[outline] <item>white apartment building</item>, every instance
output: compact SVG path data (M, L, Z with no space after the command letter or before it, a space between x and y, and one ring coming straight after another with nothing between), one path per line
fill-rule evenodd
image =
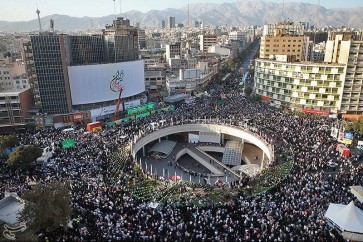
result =
M29 82L28 78L25 77L25 72L24 65L20 65L16 63L8 63L10 64L6 64L0 65L0 90L17 90L27 88L29 87Z
M342 95L342 103L341 112L348 114L363 114L363 41L345 40L343 35L336 35L335 40L328 40L326 44L326 48L324 62L331 63L336 63L341 64L346 66L346 73L343 92Z
M345 76L346 66L342 64L332 64L322 63L302 62L288 63L265 59L257 59L255 62L255 92L260 95L265 100L272 100L277 106L281 106L295 110L305 110L309 109L326 111L328 113L336 113L340 111L342 107L342 101Z
M220 56L222 60L225 59L229 58L232 54L232 50L229 48L218 45L214 45L208 48L208 53L214 53L220 55Z
M246 40L246 32L238 31L233 31L229 33L229 40L233 42L238 42L241 48L244 48Z
M191 94L191 92L196 90L200 87L204 87L211 79L216 73L216 68L207 68L208 64L207 62L202 62L198 64L198 69L180 69L178 73L174 73L166 77L166 84L169 95L181 93L186 93Z

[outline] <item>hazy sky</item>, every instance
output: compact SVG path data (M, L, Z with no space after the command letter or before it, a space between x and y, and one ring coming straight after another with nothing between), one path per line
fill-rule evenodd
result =
M120 0L92 0L0 0L1 11L0 20L11 21L19 21L35 19L37 16L35 12L37 3L41 17L53 14L61 14L79 17L85 16L94 17L106 16L107 15L114 14L114 10L116 7L116 13L120 13ZM152 9L179 8L188 4L188 0L121 0L121 12L124 12L132 10L137 10L142 12L146 12ZM321 5L327 8L348 8L363 7L363 0L320 0L320 5ZM197 3L206 2L213 3L234 2L239 0L189 0L190 3ZM285 2L303 2L317 4L319 0L285 0ZM282 0L264 0L267 1L281 3L284 1Z

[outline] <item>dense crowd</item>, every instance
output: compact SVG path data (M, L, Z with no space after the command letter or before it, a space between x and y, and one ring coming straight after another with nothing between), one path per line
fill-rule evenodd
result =
M51 181L71 181L73 217L73 225L66 232L62 229L39 234L39 240L62 241L123 241L127 240L140 241L338 241L343 239L328 227L323 217L330 203L342 203L347 204L356 198L349 192L349 186L363 184L363 166L355 159L342 157L335 149L337 142L328 132L337 121L322 117L294 115L244 97L236 86L240 78L237 73L231 75L229 82L222 85L213 84L208 88L211 95L196 98L194 106L182 104L174 111L156 114L96 133L85 132L84 128L75 126L73 132L62 132L62 129L43 129L35 131L25 131L16 133L22 145L31 144L44 148L51 147L54 153L52 160L46 164L34 166L26 171L16 172L8 169L5 161L2 162L3 173L0 182L0 192L13 191L21 195L30 188L29 182L45 184ZM228 204L218 204L201 207L194 205L187 196L177 205L170 201L156 209L144 206L146 201L131 196L125 187L127 180L132 176L142 176L142 174L130 172L135 163L127 148L140 134L145 135L153 131L150 123L166 119L165 126L194 121L198 119L210 119L247 129L259 135L272 144L277 155L274 162L278 162L284 156L289 156L295 166L285 180L268 192L248 198L241 195ZM76 148L62 149L60 143L63 139L76 139ZM340 164L336 172L329 172L327 164L330 160ZM222 92L225 94L224 104L216 106Z

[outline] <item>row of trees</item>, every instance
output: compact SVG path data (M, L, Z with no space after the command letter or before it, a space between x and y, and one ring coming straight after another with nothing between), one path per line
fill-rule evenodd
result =
M362 116L357 119L353 121L344 121L344 124L343 124L346 131L353 131L353 130L357 132L361 135L363 136L363 116Z

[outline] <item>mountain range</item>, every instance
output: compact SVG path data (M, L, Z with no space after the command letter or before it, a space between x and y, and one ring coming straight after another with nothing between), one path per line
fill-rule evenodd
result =
M327 9L319 5L315 4L291 2L277 3L254 0L248 1L238 1L231 3L212 4L208 3L190 4L189 9L189 22L190 26L194 26L194 21L203 21L205 25L218 26L249 26L256 25L260 26L267 23L274 23L279 21L288 20L296 22L308 22L312 25L320 27L331 26L339 27L344 26L357 28L362 27L363 19L363 7L357 8L341 8ZM101 29L107 24L111 24L115 16L111 15L100 17L73 17L66 15L55 15L46 16L41 18L41 22L44 30L48 29L50 19L55 20L55 29L59 31L83 31L91 29ZM167 26L169 16L174 16L177 23L183 23L186 27L188 24L188 5L178 9L170 8L162 10L152 10L145 13L134 10L122 13L122 17L129 19L132 23L139 22L141 27L161 27L161 21L165 20ZM36 18L35 20L14 22L0 21L0 31L9 32L29 32L38 30L38 22Z

